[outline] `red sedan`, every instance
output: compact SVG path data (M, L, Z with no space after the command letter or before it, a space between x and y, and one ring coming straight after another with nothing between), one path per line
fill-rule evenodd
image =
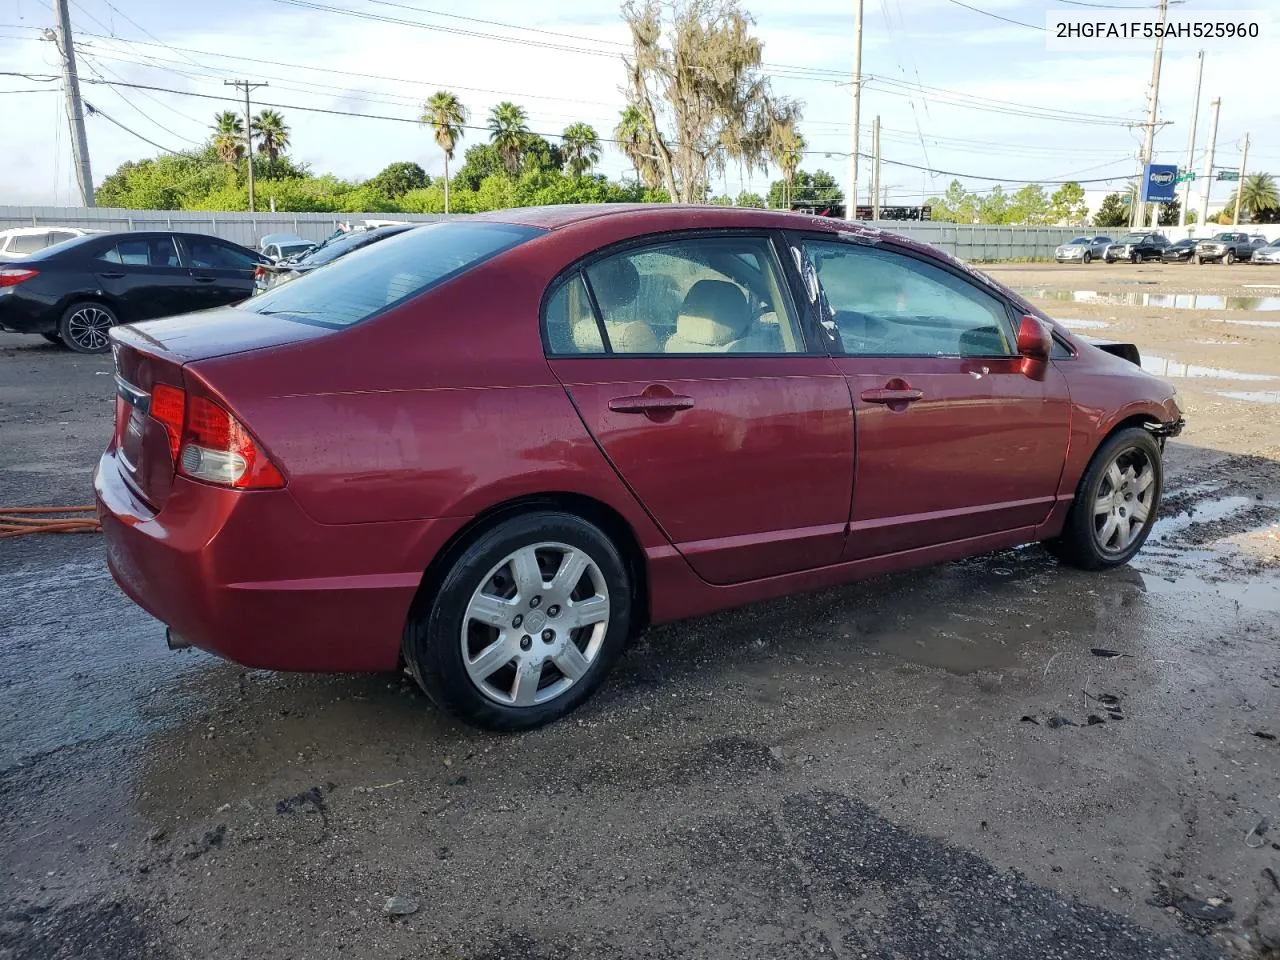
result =
M116 430L94 479L113 575L127 594L168 626L171 646L194 645L251 667L316 671L384 671L406 665L435 701L474 723L503 730L536 726L572 710L598 686L629 638L646 625L1033 541L1046 541L1062 560L1093 570L1128 562L1149 534L1161 495L1163 441L1183 424L1176 391L1121 357L1077 338L991 279L924 245L829 219L716 207L612 206L511 210L413 229L237 307L113 329L118 390Z

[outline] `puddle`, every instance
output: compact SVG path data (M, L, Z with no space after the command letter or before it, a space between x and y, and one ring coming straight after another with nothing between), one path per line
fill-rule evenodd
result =
M1148 539L1148 543L1160 543L1171 535L1186 529L1192 525L1210 523L1231 517L1257 505L1257 501L1250 497L1237 495L1215 500L1202 501L1175 515L1159 518L1154 525Z
M1225 319L1209 318L1216 322L1223 322L1238 325L1268 328L1280 328L1280 321L1251 320Z
M1280 379L1280 376L1264 374L1248 373L1226 369L1186 364L1154 355L1142 354L1141 359L1142 369L1157 376L1177 378L1201 378L1264 382Z
M1069 319L1060 317L1054 319L1063 326L1069 329L1101 329L1109 327L1110 323L1105 321L1081 319Z
M1268 404L1280 404L1280 391L1217 391L1217 395L1231 399Z
M1018 648L1002 641L997 631L967 635L950 631L931 631L926 634L916 631L893 633L879 637L875 645L877 649L908 662L923 666L942 669L954 674L965 675L979 672L1009 669L1018 663Z
M1043 289L1021 289L1020 293L1029 297L1056 301L1169 309L1262 311L1263 312L1280 311L1280 296L1241 297L1206 294L1170 294L1135 292L1103 292L1087 290L1072 291Z

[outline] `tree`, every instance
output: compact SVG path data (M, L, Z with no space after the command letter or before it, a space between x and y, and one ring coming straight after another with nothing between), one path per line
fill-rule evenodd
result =
M562 134L562 150L567 164L575 178L579 179L599 161L601 153L599 137L593 127L583 122L576 122L565 128Z
M650 133L657 165L670 196L682 202L694 202L706 195L711 178L723 171L730 160L738 163L748 172L766 169L773 150L798 123L801 111L797 101L775 96L761 69L763 44L749 32L754 22L735 0L627 0L622 9L631 34L632 56L625 60L628 73L628 101L644 118Z
M1271 218L1270 214L1280 214L1280 196L1273 178L1269 173L1248 174L1241 183L1237 191L1233 191L1227 199L1224 209L1229 221L1234 216L1237 192L1240 198L1239 222L1274 222Z
M1128 227L1130 220L1130 207L1125 204L1121 193L1116 192L1107 195L1103 200L1093 218L1094 227L1109 228Z
M978 213L979 221L984 224L1003 224L1008 222L1009 212L1009 199L1001 185L997 184L987 195L978 201Z
M757 194L745 191L742 191L735 200L735 206L745 208L765 208L765 203L764 198Z
M365 186L372 188L393 199L400 197L412 190L425 188L429 185L430 179L421 166L414 162L401 161L390 164L378 174L366 182Z
M222 161L231 166L235 166L245 153L244 125L241 119L234 111L224 111L215 115L212 143Z
M493 143L481 143L468 148L464 156L464 163L453 179L456 184L465 186L472 190L478 190L485 179L493 175L510 176L499 151ZM544 138L530 133L525 139L520 158L520 170L525 173L532 171L561 171L565 165L563 152L560 147L552 144Z
M526 111L512 102L505 101L492 108L488 122L491 143L497 148L507 172L513 176L519 174L521 157L526 138L529 134Z
M791 209L792 187L796 172L802 159L805 142L802 136L793 129L789 128L780 133L780 140L776 145L775 162L782 172L785 189L784 194L784 202L787 209Z
M1027 184L1012 195L1004 222L1029 225L1043 225L1049 221L1049 201L1042 186L1038 184Z
M1173 200L1160 203L1158 213L1158 226L1177 226L1179 222L1181 210L1181 201L1175 197Z
M633 105L629 104L621 113L620 120L614 131L614 137L620 150L631 163L637 180L650 188L657 188L662 182L662 176L658 167L656 151L653 141L653 135L643 114Z
M424 104L420 122L433 128L436 142L444 154L444 165L443 204L445 213L449 213L449 177L448 168L458 141L463 137L463 129L469 117L469 113L466 107L462 105L456 95L448 91L440 90L431 96Z
M829 212L833 215L842 215L844 210L844 196L834 177L826 171L819 170L814 173L798 170L789 189L784 180L775 181L771 184L768 196L768 205L772 208L787 208L788 194L793 205Z
M958 180L952 180L943 197L931 197L925 203L931 207L931 220L936 221L973 224L978 220L978 199L976 195L967 191Z
M1084 188L1078 182L1068 182L1060 185L1050 198L1049 204L1048 217L1051 222L1062 225L1083 224L1088 216L1088 209L1085 200Z
M280 113L272 109L264 109L252 119L251 128L252 137L258 141L258 151L267 156L269 169L274 167L280 154L286 151L290 144L290 130Z

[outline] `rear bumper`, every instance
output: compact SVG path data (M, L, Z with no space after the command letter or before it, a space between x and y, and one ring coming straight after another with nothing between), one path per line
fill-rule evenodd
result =
M27 334L55 333L57 326L57 318L53 313L27 298L15 294L16 288L0 288L0 329L7 332Z
M155 513L125 485L111 449L101 459L95 475L95 497L106 543L109 569L124 593L190 644L249 667L280 670L337 672L394 670L398 664L403 627L422 574L433 555L466 520L456 519L334 525L318 524L303 513L287 489L250 492L223 490L177 477L161 512Z

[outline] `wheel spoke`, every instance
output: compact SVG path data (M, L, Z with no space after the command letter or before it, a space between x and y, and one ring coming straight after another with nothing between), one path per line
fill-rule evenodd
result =
M1118 492L1123 483L1123 476L1117 462L1113 462L1108 469L1106 476L1110 486L1111 494Z
M1119 536L1117 546L1122 549L1128 546L1132 540L1134 535L1134 524L1131 517L1126 516L1117 518L1117 528Z
M1098 497L1095 503L1095 517L1109 513L1113 509L1114 503L1114 495L1109 494Z
M587 626L609 620L609 598L602 596L595 596L578 602L571 602L564 614L565 628L572 629Z
M1106 521L1098 534L1099 543L1104 547L1108 548L1117 531L1119 524L1119 518L1113 513L1108 516Z
M570 641L565 643L563 647L553 658L554 663L569 680L576 681L588 670L590 664L577 645Z
M1137 476L1136 485L1136 492L1143 493L1151 487L1155 478L1155 471L1150 466L1146 466L1144 470Z
M478 594L473 598L466 615L471 619L501 629L508 627L517 610L517 605L515 601L508 601L486 594Z
M548 588L558 595L567 599L580 581L590 562L588 557L581 551L571 549L564 554L560 565Z
M526 601L532 596L541 592L544 588L542 577L538 564L535 549L530 546L519 550L511 557L510 566L512 575L517 587L519 600Z
M467 663L468 672L477 680L484 680L511 661L518 652L518 648L513 649L513 645L505 633L500 635L498 639L487 647L473 660Z
M1135 499L1130 506L1130 514L1133 520L1140 524L1145 522L1149 515L1150 509L1148 504L1139 499Z
M534 661L530 659L519 662L512 694L515 706L530 706L534 705L537 692L543 669L543 661Z

